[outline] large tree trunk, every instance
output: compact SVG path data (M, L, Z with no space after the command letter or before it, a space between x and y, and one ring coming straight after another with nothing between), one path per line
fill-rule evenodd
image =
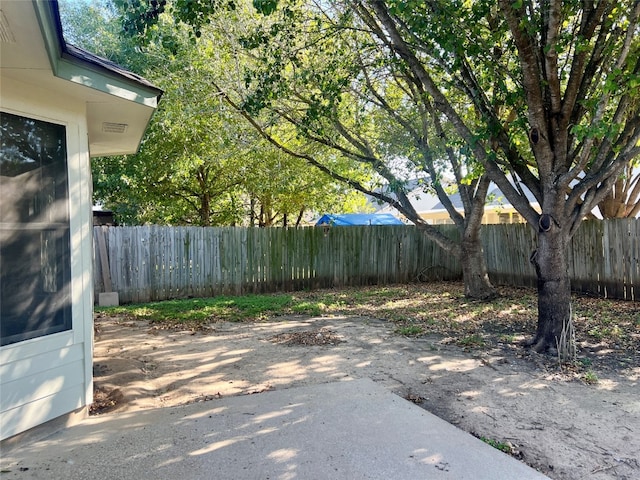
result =
M497 293L489 279L487 266L480 235L482 212L476 215L471 215L461 221L457 226L462 238L459 243L445 236L437 228L432 235L427 233L425 224L412 219L417 227L422 230L423 234L432 241L440 248L459 261L462 269L465 296L475 299L485 300L496 297Z
M210 199L210 195L206 192L201 195L200 200L200 226L210 226L211 222Z
M480 227L474 228L467 227L461 243L460 256L460 262L462 267L465 295L471 298L484 300L496 297L496 292L488 277L488 272L485 255L483 249L480 236Z
M571 289L568 271L567 254L568 235L565 231L554 224L547 223L540 228L538 239L538 248L531 258L536 270L538 286L538 322L536 335L529 343L533 350L539 353L547 351L556 352L564 361L575 355L575 349L571 305Z

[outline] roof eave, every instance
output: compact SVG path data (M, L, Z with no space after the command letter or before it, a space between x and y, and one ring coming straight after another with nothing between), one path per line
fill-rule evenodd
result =
M55 76L65 80L95 89L108 94L144 105L151 108L156 108L163 91L146 80L113 64L108 61L77 47L68 45L64 39L57 1L33 0L35 12L39 22L52 70Z

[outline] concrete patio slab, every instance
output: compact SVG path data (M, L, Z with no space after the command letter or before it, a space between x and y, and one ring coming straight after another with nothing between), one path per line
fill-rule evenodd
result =
M124 480L274 479L378 479L533 480L547 477L411 403L385 390L367 378L235 397L229 397L177 407L92 417L41 440L23 444L1 455L2 479Z

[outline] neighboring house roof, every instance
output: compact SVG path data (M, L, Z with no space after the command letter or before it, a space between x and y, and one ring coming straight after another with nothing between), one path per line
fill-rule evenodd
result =
M418 187L408 193L408 198L418 214L423 214L446 211L445 207L436 195L432 193L425 192L422 187ZM493 182L490 186L486 201L485 208L508 208L512 206L506 197ZM459 193L448 195L454 207L459 211L463 211L464 209ZM521 186L527 198L532 205L537 205L537 201L532 192L522 185ZM396 209L389 205L384 205L375 213L397 213Z
M86 104L88 133L91 156L96 156L135 153L138 149L146 128L162 94L162 90L143 78L109 61L77 47L67 44L63 36L57 1L35 0L2 2L0 17L0 66L2 77L17 80L22 84L46 89L52 93L84 100Z
M485 204L485 208L496 207L510 207L511 205L506 197L499 188L492 184L487 196L487 200ZM454 207L458 210L462 211L464 208L459 192L448 196ZM523 190L528 199L531 204L537 204L535 197L531 191L522 185ZM445 207L440 201L430 209L432 211L445 210ZM420 213L425 213L421 210L416 210Z
M316 223L317 226L323 225L342 226L380 225L404 225L402 221L390 214L324 214Z
M439 201L438 197L434 194L425 192L422 187L417 187L408 193L407 197L408 197L416 212L422 212L432 210ZM375 213L387 213L396 214L399 212L394 207L388 204L383 204Z

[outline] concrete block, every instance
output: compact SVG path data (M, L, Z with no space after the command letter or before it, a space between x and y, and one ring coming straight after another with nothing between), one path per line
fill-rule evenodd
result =
M102 292L104 293L99 293L98 304L100 306L119 306L119 296L118 292Z

